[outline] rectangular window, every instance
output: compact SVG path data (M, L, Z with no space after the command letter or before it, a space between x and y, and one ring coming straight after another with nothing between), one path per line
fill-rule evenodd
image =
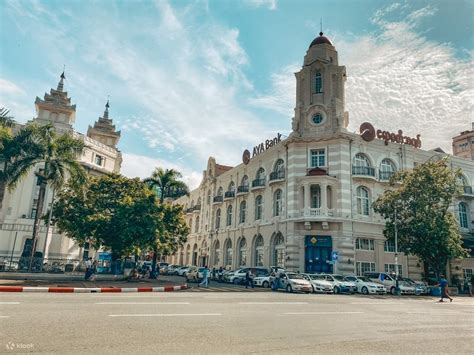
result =
M466 279L470 282L471 281L471 277L472 277L474 273L474 269L466 268L464 270L463 268L463 273L465 281Z
M95 164L101 166L103 165L104 159L101 155L96 155L95 158Z
M311 165L312 168L317 167L325 167L326 165L325 153L325 149L315 149L310 151Z
M392 274L396 274L396 265L394 264L384 264L384 269L385 273ZM398 265L398 273L399 275L403 275L402 270L402 265Z
M394 253L395 251L395 245L394 241L392 241L387 240L384 244L384 252L390 253Z
M373 262L356 262L356 272L358 276L362 276L367 272L375 272L375 263Z
M374 241L373 239L357 238L356 241L356 249L359 250L364 250L373 251L374 249Z

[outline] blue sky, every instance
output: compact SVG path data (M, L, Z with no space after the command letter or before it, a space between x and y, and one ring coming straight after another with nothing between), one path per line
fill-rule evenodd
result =
M318 33L321 18L325 34L331 39L339 53L340 63L347 66L346 108L350 116L350 130L355 130L362 121L370 121L389 130L401 128L409 135L421 134L424 148L441 147L449 152L451 138L461 130L468 129L473 118L473 2L457 0L445 1L304 1L300 0L182 1L0 1L0 105L8 108L18 121L24 122L34 117L34 99L56 85L62 69L66 64L66 89L77 107L75 128L82 133L102 114L108 94L111 102L110 115L123 134L119 147L124 154L123 173L129 176L147 177L155 166L175 167L181 171L192 188L198 184L209 155L215 156L218 162L230 165L239 164L242 150L278 133L289 134L294 103L295 82L293 73L299 69L309 44Z

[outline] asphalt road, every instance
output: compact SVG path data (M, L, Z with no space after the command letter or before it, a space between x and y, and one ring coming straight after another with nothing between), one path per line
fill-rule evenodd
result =
M124 354L141 353L188 354L197 353L216 354L239 353L295 354L312 353L330 354L339 353L363 354L374 353L474 353L474 299L457 297L453 303L438 303L431 297L408 298L351 296L339 295L289 294L282 292L188 292L125 294L83 294L7 293L0 294L0 352L6 354L29 352L66 354L75 353L117 353Z

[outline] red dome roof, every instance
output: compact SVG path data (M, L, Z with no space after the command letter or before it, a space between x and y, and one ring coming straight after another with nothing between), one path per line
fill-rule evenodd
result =
M311 43L309 48L310 48L314 45L323 44L328 44L332 46L332 44L328 38L324 36L323 37L323 32L320 32L319 35L319 37L315 38Z

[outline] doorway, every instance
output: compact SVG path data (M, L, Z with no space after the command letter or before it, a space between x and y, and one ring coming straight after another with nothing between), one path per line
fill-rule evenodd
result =
M333 273L333 265L328 262L331 261L332 247L332 238L329 236L305 236L305 273Z

